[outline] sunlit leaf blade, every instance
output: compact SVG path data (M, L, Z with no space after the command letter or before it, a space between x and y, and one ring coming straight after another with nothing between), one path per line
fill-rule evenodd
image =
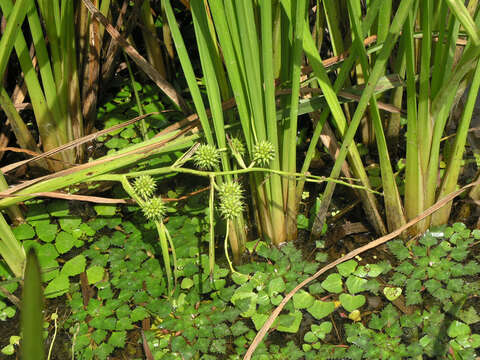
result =
M43 339L43 296L39 261L32 247L28 253L26 266L22 299L21 318L22 337L21 346L21 355L22 360L43 360L45 357Z

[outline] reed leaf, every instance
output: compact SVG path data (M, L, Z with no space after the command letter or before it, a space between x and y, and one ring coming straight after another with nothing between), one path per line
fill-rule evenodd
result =
M22 296L21 319L21 329L22 333L21 346L21 360L41 360L45 359L45 353L43 341L43 294L40 267L34 248L31 248L27 256L24 284Z

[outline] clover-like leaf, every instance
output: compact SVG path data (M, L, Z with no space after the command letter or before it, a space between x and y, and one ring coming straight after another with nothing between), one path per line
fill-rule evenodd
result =
M35 227L37 234L40 239L41 240L45 242L51 242L55 239L57 232L58 226L55 224L51 224L48 222L44 222L37 224Z
M94 284L102 280L104 275L104 268L100 266L95 265L90 267L86 270L89 285L90 284Z
M55 245L57 249L60 254L63 254L67 252L74 246L75 242L76 239L69 233L62 231L56 235Z
M258 313L254 313L251 318L257 331L261 329L265 322L268 318L269 316L266 314Z
M304 341L308 343L312 343L316 341L317 341L317 337L313 332L309 331L304 335Z
M190 278L184 278L181 283L181 288L184 289L189 289L194 285L194 281Z

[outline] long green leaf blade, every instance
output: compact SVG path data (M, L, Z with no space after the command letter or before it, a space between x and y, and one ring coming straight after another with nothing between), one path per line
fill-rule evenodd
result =
M22 297L21 320L22 335L21 346L21 360L43 360L45 356L43 340L43 295L40 268L38 259L33 248L31 248L27 256L23 293Z

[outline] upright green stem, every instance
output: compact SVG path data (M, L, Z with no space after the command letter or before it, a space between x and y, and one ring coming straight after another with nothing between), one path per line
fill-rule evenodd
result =
M295 12L295 25L293 37L293 46L291 80L292 86L291 92L290 113L285 126L284 131L286 135L286 141L283 145L283 150L285 170L291 172L296 172L296 151L298 104L299 93L303 43L305 18L306 14L306 0L297 0ZM297 224L296 185L295 180L287 180L286 185L287 195L285 200L287 221L287 241L296 239L297 231Z
M213 279L215 260L215 255L214 232L214 198L215 186L214 175L210 175L210 185L209 208L209 264L210 280L214 280ZM228 227L228 220L227 222L227 229Z
M131 67L130 63L127 56L126 56L124 52L124 58L127 65L129 75L131 82L132 90L134 93L135 98L138 109L139 115L144 115L143 105L142 105L139 94L137 90L135 85L135 81ZM144 140L148 139L147 129L145 119L141 119L141 127L142 137Z

